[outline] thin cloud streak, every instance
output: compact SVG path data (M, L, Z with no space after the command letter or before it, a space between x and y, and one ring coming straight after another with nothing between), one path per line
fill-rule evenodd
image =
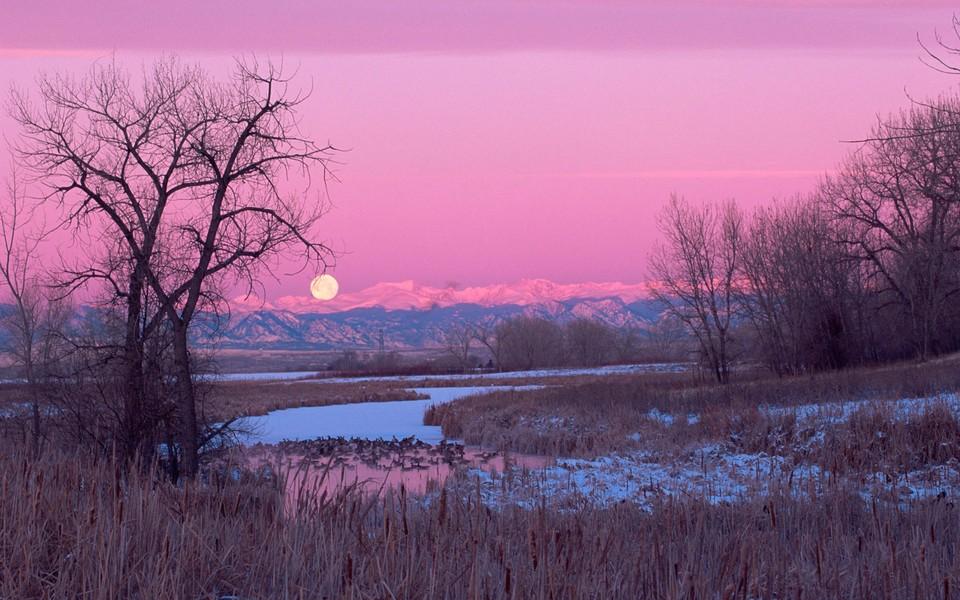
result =
M721 170L660 170L625 172L578 172L549 174L548 177L565 177L589 179L635 179L639 180L648 179L761 179L776 178L804 178L820 176L828 173L828 171L811 169L802 170L790 169L773 170L763 169L725 169Z
M10 48L0 47L0 59L23 59L46 58L97 58L109 55L112 51L105 49L78 49L56 48Z
M176 0L135 4L120 0L100 0L80 10L73 0L24 2L6 11L0 23L0 38L8 48L89 49L102 47L105 40L119 50L280 51L331 53L432 52L489 52L523 50L642 50L646 51L763 48L915 48L915 35L933 36L928 23L947 23L952 11L941 2L847 2L837 3L789 1L681 2L572 1L414 0L356 0L349 2L282 0L267 6L257 0Z

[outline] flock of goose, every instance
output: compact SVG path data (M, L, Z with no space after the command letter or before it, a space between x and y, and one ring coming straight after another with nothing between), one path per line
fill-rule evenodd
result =
M383 469L398 469L402 471L425 470L440 464L456 467L478 461L484 463L497 456L497 452L480 451L467 453L463 445L443 440L434 446L412 437L390 440L335 437L329 437L298 441L283 441L273 446L271 450L281 455L299 457L304 461L321 466L336 466L362 463L370 468Z

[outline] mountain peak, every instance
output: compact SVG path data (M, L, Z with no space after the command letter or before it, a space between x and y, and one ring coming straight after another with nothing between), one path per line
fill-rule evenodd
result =
M381 308L389 310L423 310L435 307L446 307L461 304L474 304L484 306L512 305L525 306L576 299L598 298L617 298L627 303L648 298L648 286L642 283L634 284L624 284L620 282L561 284L542 278L520 280L514 283L458 288L420 285L411 280L396 282L382 282L356 292L343 292L331 301L321 302L305 296L289 296L278 298L272 305L256 299L238 299L233 305L234 310L243 312L265 308L273 308L299 313L316 313L329 314L360 308Z

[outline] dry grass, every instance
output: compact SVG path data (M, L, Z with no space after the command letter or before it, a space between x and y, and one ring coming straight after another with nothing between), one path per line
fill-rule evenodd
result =
M703 423L705 429L721 432L722 439L736 452L757 453L790 457L794 464L815 464L835 475L860 475L877 473L902 474L932 466L960 463L960 420L954 410L942 403L934 401L909 415L896 415L891 407L881 402L867 403L844 419L827 420L815 428L790 414L772 415L756 410L733 413L711 413L711 421Z
M280 481L216 478L179 487L156 478L150 469L123 470L108 461L92 462L82 454L51 451L35 462L12 439L0 440L0 598L196 598L200 599L309 598L640 598L688 599L885 598L958 598L960 515L950 497L903 502L865 501L852 487L830 486L786 493L789 483L731 505L711 505L695 497L661 498L650 514L631 502L603 509L581 503L564 510L536 501L532 510L510 505L496 511L483 503L479 483L465 479L425 498L410 497L401 489L369 497L352 490L333 496L284 497ZM950 363L780 380L758 380L717 388L669 377L615 378L529 392L504 392L437 407L429 417L471 441L558 454L607 452L629 445L625 433L639 430L666 448L714 438L743 451L789 454L837 473L906 470L960 458L960 423L948 407L936 405L905 418L893 419L888 406L870 403L827 429L819 446L809 446L807 425L793 414L757 410L758 405L788 406L860 398L897 398L956 388L960 377ZM375 401L400 391L388 385L238 383L218 383L227 415L314 403ZM699 422L652 423L651 408L679 416L697 412Z
M204 406L205 415L212 421L221 422L240 417L264 415L271 411L290 408L364 402L378 402L419 399L424 397L395 383L383 382L331 384L321 384L292 381L229 381L209 383ZM0 384L0 411L11 410L18 405L22 406L28 396L24 386L17 384ZM0 430L15 428L23 429L24 423L6 423L0 418Z
M206 408L209 416L215 420L220 421L235 417L264 415L273 410L301 407L363 402L380 402L398 400L411 400L421 398L415 392L398 387L394 384L372 382L368 383L324 384L297 382L269 382L239 381L235 382L218 382L211 385L210 399Z
M632 448L629 435L641 431L645 439L661 437L670 446L701 440L726 440L732 436L746 439L744 448L755 451L772 442L748 440L769 437L786 424L760 413L758 406L791 406L849 401L853 399L876 400L925 396L960 389L960 369L955 360L922 365L908 364L781 379L758 378L722 386L698 384L689 378L639 376L588 382L568 381L566 385L531 391L501 392L462 400L428 410L426 423L442 426L445 436L462 439L467 443L528 453L588 456ZM673 427L662 427L650 422L649 413L654 410L681 418ZM698 425L685 425L685 416L697 414Z
M958 510L944 500L918 504L908 511L863 503L858 497L831 494L814 500L775 496L736 506L710 506L694 501L666 503L652 515L628 505L606 510L549 511L544 509L491 511L479 504L476 495L441 495L425 505L401 494L365 498L352 494L306 502L290 515L274 486L252 481L176 487L136 473L125 477L111 464L92 464L74 456L54 455L36 463L10 452L0 455L0 597L7 599L50 598L454 598L892 598L956 598L960 567Z
M540 378L520 377L497 379L441 379L401 381L396 380L380 381L333 382L273 381L223 381L211 383L209 400L206 406L206 412L215 422L237 417L264 415L271 411L280 409L364 402L376 402L421 399L426 397L415 392L410 388L451 387L515 386L554 386L567 385L574 381L581 384L636 381L639 376L650 382L673 383L687 379L686 375L671 373L651 373L639 375L589 376Z

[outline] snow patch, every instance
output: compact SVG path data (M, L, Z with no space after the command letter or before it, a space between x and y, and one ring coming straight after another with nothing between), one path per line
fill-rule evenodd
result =
M778 407L768 406L761 409L767 416L794 416L800 424L812 426L834 425L847 422L854 413L873 407L890 409L896 419L907 419L921 414L936 404L942 404L956 414L960 414L960 398L954 393L944 393L938 395L916 398L908 398L893 400L857 400L845 402L801 405L789 407Z

